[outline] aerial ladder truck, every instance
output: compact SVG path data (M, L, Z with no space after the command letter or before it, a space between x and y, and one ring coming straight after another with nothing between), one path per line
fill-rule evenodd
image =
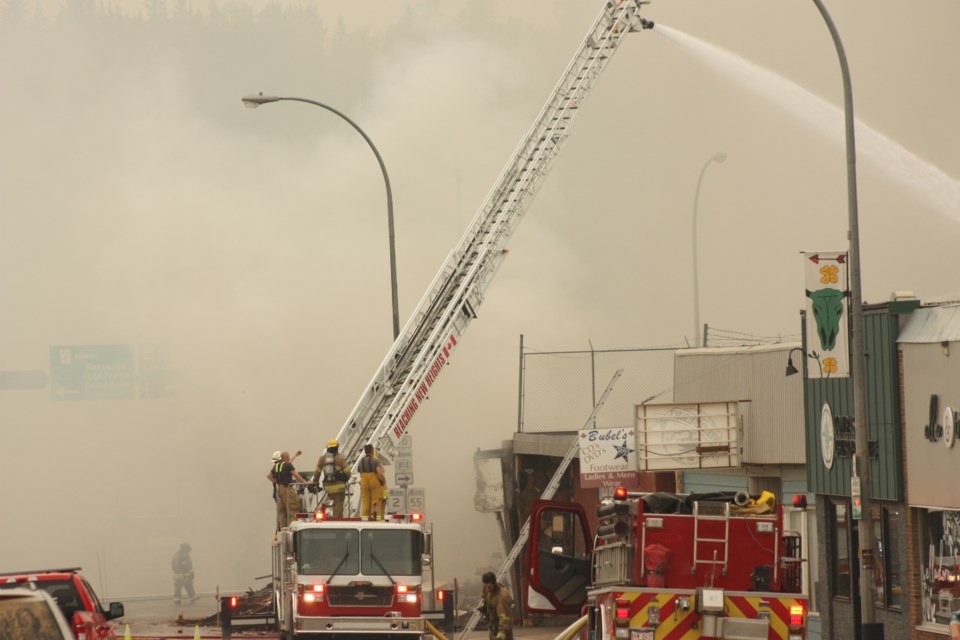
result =
M532 126L520 142L467 230L445 261L337 435L340 452L355 469L368 442L388 461L443 369L448 364L483 301L487 289L506 255L505 247L568 138L579 108L627 34L654 26L640 15L641 7L650 0L607 0Z
M371 444L389 461L443 368L449 363L505 256L505 247L569 136L572 124L587 95L628 33L654 26L640 15L640 8L650 0L607 0L534 123L515 150L469 227L448 257L338 433L339 451L355 471L366 444ZM382 522L328 519L325 510L319 507L313 514L301 514L273 542L273 585L278 629L282 638L367 634L401 640L423 634L427 627L420 608L422 588L422 553L428 548L421 538L420 514L395 515ZM323 503L326 494L319 492L318 502Z

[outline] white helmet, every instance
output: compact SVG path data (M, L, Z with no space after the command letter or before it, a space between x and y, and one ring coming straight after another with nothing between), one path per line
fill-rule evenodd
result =
M282 452L280 451L275 451L272 456L272 461L275 462L279 462L282 458Z

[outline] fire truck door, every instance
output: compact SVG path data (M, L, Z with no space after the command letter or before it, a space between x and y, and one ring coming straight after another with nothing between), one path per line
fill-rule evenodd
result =
M538 500L533 502L530 514L530 539L527 545L526 562L527 587L524 594L527 611L571 614L578 614L586 600L586 592L591 570L591 540L583 507L577 504L563 502Z

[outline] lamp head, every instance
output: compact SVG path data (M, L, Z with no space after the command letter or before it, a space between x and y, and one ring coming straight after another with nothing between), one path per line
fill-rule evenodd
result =
M792 361L792 354L795 352L799 352L805 355L804 350L799 347L793 347L788 353L788 360L785 372L785 376L790 376L799 373L799 371L794 365Z
M786 367L785 374L787 376L795 375L799 372L797 368L792 364L792 358L788 357L788 362Z
M721 151L721 152L716 153L712 159L718 163L722 163L727 159L727 155L726 153Z
M252 109L256 108L260 105L280 100L280 98L276 96L265 96L261 93L254 95L247 95L242 97L242 101L245 107Z

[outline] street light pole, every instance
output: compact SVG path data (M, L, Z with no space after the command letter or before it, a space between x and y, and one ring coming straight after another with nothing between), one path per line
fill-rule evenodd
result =
M373 152L379 165L384 179L386 190L391 286L393 336L395 342L399 335L399 318L397 274L392 190L388 174L383 159L373 142L357 123L335 108L314 100L296 97L265 96L262 94L243 96L242 101L247 108L255 108L263 104L281 101L294 101L308 103L325 109L339 116L353 127L365 140Z
M727 157L724 152L719 152L706 161L700 173L695 193L692 223L692 239L693 273L694 313L694 346L700 346L700 322L699 299L698 242L697 224L698 212L698 206L700 190L704 175L711 162L723 163Z
M854 476L859 476L862 519L858 528L858 538L860 553L860 572L859 587L862 631L862 640L883 639L883 624L876 624L872 588L874 581L874 538L871 505L871 472L869 460L865 341L865 325L862 306L855 140L855 125L850 74L844 49L837 29L821 0L813 0L828 27L839 57L843 83L846 147L849 239L849 266L851 290L850 303L852 327L852 372L853 378L855 435Z

